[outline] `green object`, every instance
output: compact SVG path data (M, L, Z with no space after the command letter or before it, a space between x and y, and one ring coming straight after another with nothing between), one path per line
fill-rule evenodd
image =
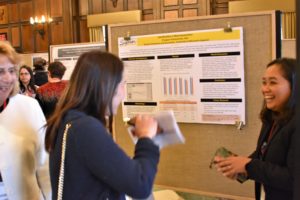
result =
M212 159L209 167L212 168L212 167L214 163L214 157L217 156L223 157L225 158L231 156L237 156L237 154L235 154L230 151L224 147L221 147L217 149ZM239 173L237 176L237 181L239 181L241 183L245 182L248 178L245 174L243 174Z
M233 153L224 147L220 147L220 149L219 147L215 153L215 156L218 156L226 158L227 157L231 156L235 156L237 155Z
M244 174L240 173L237 175L237 181L239 181L241 183L246 182L244 181L248 180L248 177Z
M221 147L217 149L210 163L209 168L213 168L212 167L214 163L214 157L218 156L226 158L227 157L231 156L235 156L237 155L233 153L224 147Z

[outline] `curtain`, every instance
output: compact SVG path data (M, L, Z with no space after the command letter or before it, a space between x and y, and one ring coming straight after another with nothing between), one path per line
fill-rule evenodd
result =
M89 30L89 34L90 42L104 42L104 38L103 33L102 26L98 26L100 27L90 27Z
M295 39L296 37L296 13L294 12L283 12L282 15L282 27L283 39Z

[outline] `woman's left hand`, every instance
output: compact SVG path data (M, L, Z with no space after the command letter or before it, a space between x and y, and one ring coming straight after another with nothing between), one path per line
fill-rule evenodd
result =
M247 174L247 172L245 168L246 164L251 161L251 159L247 157L237 156L232 156L225 158L219 157L215 157L215 159L214 160L217 167L218 172L219 171L225 176L231 179L236 179L238 174L240 173Z

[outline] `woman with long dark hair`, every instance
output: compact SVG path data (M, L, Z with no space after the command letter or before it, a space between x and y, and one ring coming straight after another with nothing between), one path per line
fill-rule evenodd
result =
M80 56L72 74L68 86L59 101L53 114L49 119L47 124L46 141L46 148L50 155L50 173L53 192L53 199L57 198L58 184L61 169L64 173L64 177L62 195L63 199L125 199L125 194L135 198L146 198L151 192L154 179L157 169L159 158L159 148L155 145L151 139L155 136L157 129L157 121L148 116L137 116L135 126L135 135L139 138L135 148L134 158L132 159L127 156L113 140L112 135L112 118L116 113L119 105L125 96L124 92L125 81L123 77L123 63L119 58L109 53L98 51L91 51ZM64 168L61 167L62 145L66 145L65 153ZM67 138L64 141L62 136L67 134ZM71 126L66 130L67 124Z
M291 200L293 195L293 177L294 155L295 146L296 124L295 114L296 104L296 59L280 58L269 63L262 79L262 83L261 90L264 97L264 103L260 115L262 126L256 149L249 157L235 156L227 158L215 157L218 169L223 175L233 179L237 178L238 174L244 174L250 179L255 181L255 192L256 200L264 199L269 200Z
M20 93L25 95L28 96L35 98L37 91L37 86L35 85L33 73L32 69L28 66L26 65L24 65L20 67L19 74L19 79Z

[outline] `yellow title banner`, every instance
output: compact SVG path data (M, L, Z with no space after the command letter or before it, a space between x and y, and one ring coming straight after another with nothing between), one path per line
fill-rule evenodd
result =
M220 31L204 32L191 33L183 34L177 34L158 36L154 36L139 38L137 40L137 46L153 45L168 44L176 43L197 42L211 41L218 40L236 40L240 39L240 30L234 30L231 32L225 32L222 30L218 30Z

